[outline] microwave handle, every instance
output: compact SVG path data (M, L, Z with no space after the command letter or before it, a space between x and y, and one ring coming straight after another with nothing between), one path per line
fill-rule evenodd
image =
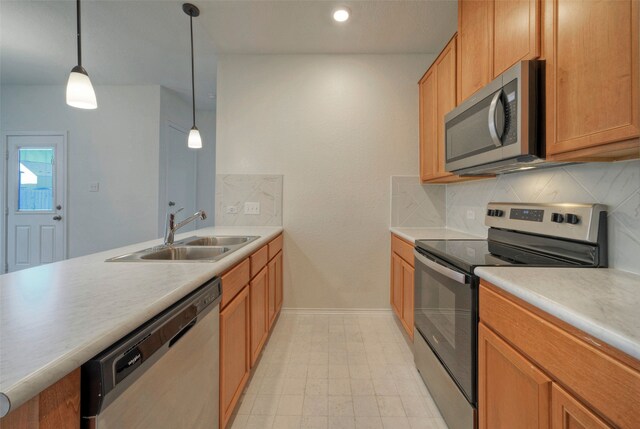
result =
M437 272L459 283L464 284L468 284L469 282L466 275L457 271L451 269L427 258L418 252L419 251L414 250L414 255L417 261Z
M491 102L488 115L488 125L491 138L495 146L498 147L502 146L501 136L504 130L504 120L502 120L502 130L499 131L496 119L498 104L501 100L502 90L495 93ZM504 115L504 111L500 113Z

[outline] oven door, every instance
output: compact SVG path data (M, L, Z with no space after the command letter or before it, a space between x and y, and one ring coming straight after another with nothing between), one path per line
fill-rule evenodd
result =
M467 399L472 405L476 406L477 378L477 334L478 312L478 285L477 278L462 271L431 255L427 256L415 249L415 311L414 324Z

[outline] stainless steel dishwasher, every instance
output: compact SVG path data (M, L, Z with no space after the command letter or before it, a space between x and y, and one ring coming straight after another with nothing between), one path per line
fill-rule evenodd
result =
M219 390L219 304L221 296L220 281L216 277L149 321L120 341L90 360L82 366L82 405L83 427L99 429L133 429L218 428Z

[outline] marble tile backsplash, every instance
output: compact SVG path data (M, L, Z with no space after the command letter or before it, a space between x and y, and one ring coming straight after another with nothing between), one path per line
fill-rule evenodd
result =
M396 227L444 227L446 223L446 185L421 185L419 176L391 176L391 226Z
M640 274L640 160L623 162L580 164L557 168L530 171L500 176L494 179L446 185L446 225L451 228L485 236L487 229L484 225L484 215L487 203L491 201L506 202L531 202L600 203L608 206L609 266L622 270ZM472 220L467 217L469 212L473 213Z
M216 176L215 202L216 206L215 221L215 226L282 226L283 175L259 175L227 174ZM245 214L245 203L260 203L260 214Z

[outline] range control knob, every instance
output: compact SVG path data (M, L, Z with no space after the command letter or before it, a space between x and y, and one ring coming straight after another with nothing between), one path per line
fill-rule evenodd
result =
M496 210L490 209L488 209L487 212L487 216L491 217L495 216L495 214Z
M504 211L499 209L497 209L494 211L494 215L497 217L502 217L504 215Z
M564 217L562 214L558 213L552 213L551 220L551 221L556 223L560 223L564 222Z
M574 214L568 213L566 216L566 222L573 225L578 224L580 220L578 216Z

